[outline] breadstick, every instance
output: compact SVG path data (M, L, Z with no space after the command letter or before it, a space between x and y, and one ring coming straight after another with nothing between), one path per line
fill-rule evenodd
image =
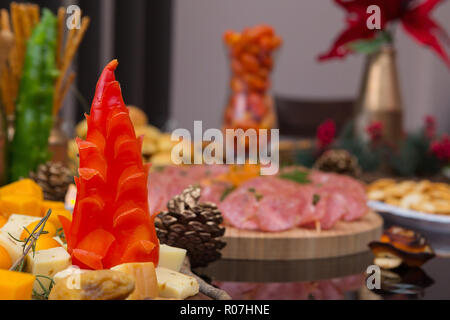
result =
M75 72L72 72L68 77L58 95L56 102L53 107L53 113L54 115L58 114L64 101L65 97L73 82L75 78L76 74Z
M74 56L81 42L88 27L90 21L89 17L83 17L82 19L81 26L80 30L76 33L73 39L70 43L66 43L66 50L65 50L62 64L62 68L60 70L60 74L57 80L55 88L55 92L60 92L62 85L62 83L68 70ZM54 100L54 105L56 102Z
M9 16L9 12L5 9L1 9L1 14L0 12L1 18L1 28L2 30L11 31L10 21Z
M23 45L25 46L26 39L28 39L31 35L32 26L31 21L29 15L28 6L23 4L19 6L20 17L23 33L24 38L23 41L24 41Z
M64 21L65 11L63 7L59 7L57 15L58 19L58 32L57 39L56 58L57 68L60 69L61 67L61 56L64 54L61 52L62 48L64 32Z
M21 69L20 67L20 63L22 55L22 50L23 34L21 29L19 12L17 3L13 2L11 5L11 16L12 24L15 36L15 43L14 54L12 55L11 66L15 77L20 78Z
M39 7L37 4L30 4L30 11L32 22L33 27L37 24L38 24L40 20L40 16Z
M2 96L7 116L13 113L14 111L14 104L13 102L11 89L10 85L12 84L10 71L6 68L5 68L1 76L1 82L2 84L1 88L2 92Z

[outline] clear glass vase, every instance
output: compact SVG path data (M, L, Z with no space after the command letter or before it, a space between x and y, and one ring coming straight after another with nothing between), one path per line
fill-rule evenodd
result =
M231 71L229 93L224 113L223 124L224 129L270 129L276 127L276 115L274 107L274 100L270 91L271 85L270 76L274 66L274 61L273 52L278 49L281 44L281 38L276 35L272 27L265 25L260 25L245 29L240 33L229 31L225 33L224 39L227 46L227 51L229 54Z

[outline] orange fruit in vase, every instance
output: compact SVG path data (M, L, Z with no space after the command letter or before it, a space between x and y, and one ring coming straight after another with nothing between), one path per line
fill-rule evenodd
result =
M0 269L9 269L12 265L12 261L10 256L6 249L4 247L0 245Z
M231 66L232 72L237 75L241 75L243 72L243 67L241 63L236 59L232 59Z
M38 238L45 237L54 237L56 234L56 229L54 225L50 222L47 221L43 230L47 232L48 233L43 234ZM26 229L28 230L23 230L23 231L21 235L20 240L23 240L29 237L30 233L34 230L40 221L35 221L27 226Z
M273 66L273 58L270 56L266 56L261 59L261 61L262 65L266 67L269 71L272 70Z
M38 238L38 239L36 242L35 251L37 251L49 249L57 247L60 247L61 245L60 243L51 237L42 236Z
M240 60L242 64L242 65L246 71L251 72L253 73L258 72L260 65L258 59L253 55L249 53L244 53L240 55Z
M5 216L0 215L0 228L4 226L6 224L7 220L7 218L3 217Z

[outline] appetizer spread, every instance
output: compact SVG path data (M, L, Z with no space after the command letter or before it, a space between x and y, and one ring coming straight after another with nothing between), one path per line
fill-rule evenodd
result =
M174 196L180 193L188 186L198 184L202 187L201 202L211 202L216 203L224 218L226 224L240 229L257 230L271 232L287 230L298 227L329 229L339 220L350 221L358 219L367 213L366 196L364 186L356 180L347 176L296 167L285 168L276 176L259 176L259 169L249 165L239 166L211 165L205 166L195 165L193 166L170 166L150 173L149 194L150 212L157 212L165 210L166 203Z
M198 294L200 286L195 276L179 273L186 256L186 250L159 244L154 224L154 215L149 214L148 205L147 183L148 165L143 164L141 156L142 139L136 137L128 110L123 102L119 84L115 79L114 72L118 63L114 59L105 68L98 82L90 114L87 118L87 133L86 140L77 139L80 157L79 177L75 178L77 193L73 215L65 209L64 203L45 200L42 188L31 179L24 179L0 188L0 299L33 299L68 300L151 299L159 298L182 299Z
M427 180L415 181L407 181L397 182L392 179L380 179L369 185L367 189L369 200L381 201L402 208L433 214L450 215L450 185L446 183L434 183Z

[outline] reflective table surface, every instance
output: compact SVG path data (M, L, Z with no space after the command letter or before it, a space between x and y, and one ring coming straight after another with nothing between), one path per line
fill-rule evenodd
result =
M293 261L264 261L222 260L215 262L206 268L198 269L197 273L211 279L213 284L228 292L233 299L260 299L264 300L281 299L303 300L310 299L450 299L450 258L439 256L429 261L421 268L402 268L389 271L381 271L379 278L379 288L368 289L368 284L372 288L371 284L377 284L371 274L366 273L369 266L373 264L373 256L371 252L367 252L355 255L329 259L324 259Z

